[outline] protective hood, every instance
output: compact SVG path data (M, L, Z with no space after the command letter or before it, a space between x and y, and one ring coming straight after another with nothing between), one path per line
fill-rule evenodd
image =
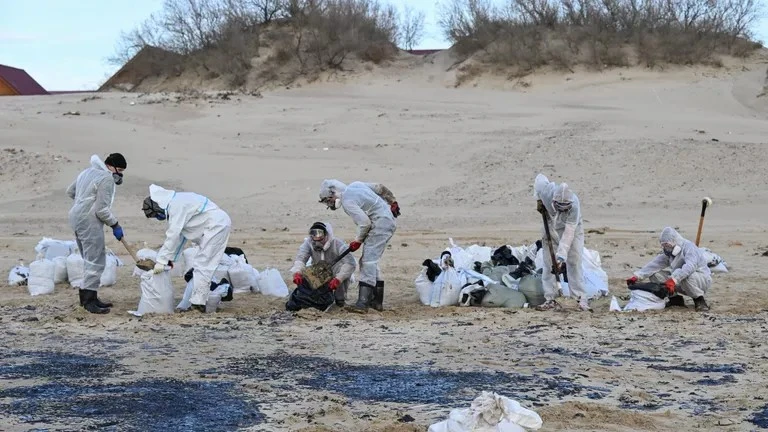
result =
M566 183L561 183L556 189L553 198L554 201L562 203L572 203L574 200L574 194Z
M98 169L109 172L108 168L107 168L105 163L101 160L99 156L95 154L91 156L90 161L92 167L96 169Z
M327 179L322 182L319 193L320 200L330 197L341 198L342 194L346 188L346 184L343 183L335 179Z
M153 184L149 188L150 192L150 196L152 200L156 202L161 208L166 209L176 193L176 191L165 189L157 185Z
M548 195L547 192L553 193L553 191L548 191L554 187L554 184L549 181L547 177L543 174L538 174L535 179L534 184L534 193L533 195L535 199L542 199L542 197Z
M324 225L326 232L326 237L323 246L323 251L327 251L330 247L334 238L333 230L332 226L329 222L323 221L324 222L320 222ZM311 239L310 237L310 241L312 241Z
M676 246L681 246L684 240L684 239L674 228L670 227L665 227L662 232L659 238L660 244L664 243L668 243L672 244Z

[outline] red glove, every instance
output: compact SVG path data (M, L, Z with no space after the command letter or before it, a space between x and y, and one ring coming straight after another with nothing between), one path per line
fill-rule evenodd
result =
M341 283L339 279L335 278L333 278L328 284L328 286L331 291L335 291L340 285Z
M636 283L637 283L638 279L636 276L632 276L632 277L626 280L627 285L630 286Z
M362 243L358 241L354 241L350 243L349 248L352 252L356 251L361 247Z
M673 278L668 278L664 284L668 291L670 295L675 293L675 286L676 284Z
M293 276L293 280L294 284L299 285L303 282L303 279L301 274L297 272Z
M391 212L396 219L401 214L400 212L400 208L397 202L397 200L390 205Z

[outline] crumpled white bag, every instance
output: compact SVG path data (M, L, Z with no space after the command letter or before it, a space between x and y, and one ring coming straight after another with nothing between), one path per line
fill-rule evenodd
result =
M471 404L470 408L458 409L451 410L448 419L431 425L427 432L524 432L526 428L535 430L541 428L543 421L537 413L523 407L516 401L494 393L483 391Z
M592 299L607 296L609 292L608 285L608 275L601 267L600 253L594 250L590 250L584 247L582 257L582 266L584 278L584 289L588 299ZM543 254L546 247L538 251L535 262L537 270L543 268ZM571 294L567 282L563 282L561 275L560 282L562 296L568 298Z
M117 268L119 263L119 259L116 255L110 253L106 257L105 268L100 278L100 287L108 286L112 286L116 284L117 280Z
M173 313L173 305L174 295L170 272L166 271L156 274L150 270L143 273L140 277L141 281L140 285L141 295L138 306L136 311L128 311L135 316L141 316L148 313Z
M716 273L725 273L729 272L728 266L725 260L720 256L716 254L709 249L704 247L698 248L701 250L707 262L711 272Z
M36 259L45 259L52 260L57 257L67 257L77 249L76 242L71 240L67 241L48 238L44 237L35 247L36 254Z
M231 256L233 262L231 266L228 266L227 277L233 289L233 293L246 293L258 290L257 281L257 276L258 274L252 266L246 262L244 256L235 255Z
M27 284L29 276L30 270L29 268L20 264L20 265L15 266L10 270L8 278L8 286L22 286Z
M71 287L76 288L82 288L84 277L84 261L82 257L79 253L73 253L68 256L66 261L67 273L69 282Z
M28 281L28 290L31 296L43 295L53 293L54 289L55 263L51 260L43 258L35 261L30 264L30 271Z
M458 304L461 292L462 286L466 283L466 279L462 277L454 267L449 267L441 272L437 277L432 285L432 288L429 303L430 307L455 306Z
M67 269L67 256L58 256L52 260L55 266L54 275L54 283L57 284L67 282L68 278Z
M260 292L263 294L283 298L289 296L289 291L286 284L278 270L273 268L267 268L262 273L259 282Z
M662 310L666 307L666 301L649 292L640 290L631 290L630 299L626 306L623 309L624 312L631 311Z

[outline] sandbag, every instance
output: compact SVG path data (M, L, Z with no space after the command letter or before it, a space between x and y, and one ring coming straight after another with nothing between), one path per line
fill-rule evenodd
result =
M520 308L523 308L528 301L526 297L523 293L519 291L500 284L491 284L486 287L487 292L483 297L479 306L486 307Z
M235 293L247 293L252 291L256 284L255 276L253 267L250 264L246 263L244 256L236 255L231 256L233 262L231 266L228 266L227 277L232 286Z
M112 286L116 284L117 280L117 272L118 260L116 256L109 253L106 258L105 267L100 278L100 287L108 286Z
M544 294L541 274L536 273L534 274L526 275L521 278L518 283L518 291L522 293L525 297L529 306L534 307L543 304L546 300Z
M429 280L427 273L428 269L425 265L419 274L414 281L416 290L419 296L420 302L425 305L430 305L433 285L433 282Z
M496 281L503 281L503 277L517 269L517 265L500 265L494 267L486 268L483 272L483 274Z
M623 309L623 311L635 311L658 310L663 310L666 306L666 300L661 298L650 292L642 290L633 290L630 295L630 299L627 305Z
M438 276L433 284L429 301L429 305L433 307L450 306L457 306L459 301L461 290L466 281L455 268L450 267L446 269L443 269L442 273Z
M151 271L145 271L140 278L140 283L141 295L137 310L129 312L135 315L140 316L149 313L173 313L173 300L174 295L170 272L166 271L156 274Z
M66 241L48 238L44 238L36 245L35 250L37 254L37 259L45 259L52 260L57 257L67 257L75 251L77 247L75 241Z
M526 428L536 430L542 427L543 421L537 413L523 407L516 401L495 393L483 391L471 404L470 408L450 410L449 419L430 425L427 432L524 432Z
M71 287L76 288L82 288L84 276L84 261L82 257L79 253L73 253L67 257L66 263L68 279Z
M30 271L28 281L28 290L31 296L47 294L53 293L54 289L55 264L52 260L44 259L34 261L30 265Z
M22 286L27 285L28 281L29 273L29 268L25 266L21 263L10 270L8 278L8 286Z
M265 295L279 297L283 298L289 295L288 287L277 269L269 268L261 273L261 277L259 282L260 292Z
M286 303L285 307L287 311L296 311L308 308L313 308L324 312L329 306L335 302L335 294L325 285L317 289L312 289L309 283L304 279L291 294L289 299Z
M67 282L68 278L67 269L67 256L58 256L53 259L54 265L55 266L54 273L54 283L57 284Z

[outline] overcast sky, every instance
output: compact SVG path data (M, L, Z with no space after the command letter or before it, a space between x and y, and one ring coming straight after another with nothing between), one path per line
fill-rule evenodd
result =
M162 9L163 0L132 0L125 2L106 0L4 0L0 14L0 63L24 69L48 90L73 90L94 89L119 68L107 63L106 59L113 54L121 31L127 31L135 27L151 14ZM426 13L426 34L424 39L416 48L447 48L449 44L443 38L436 24L436 0L391 0L392 4L400 7L408 3ZM755 29L760 39L765 41L768 36L768 20L763 19Z

